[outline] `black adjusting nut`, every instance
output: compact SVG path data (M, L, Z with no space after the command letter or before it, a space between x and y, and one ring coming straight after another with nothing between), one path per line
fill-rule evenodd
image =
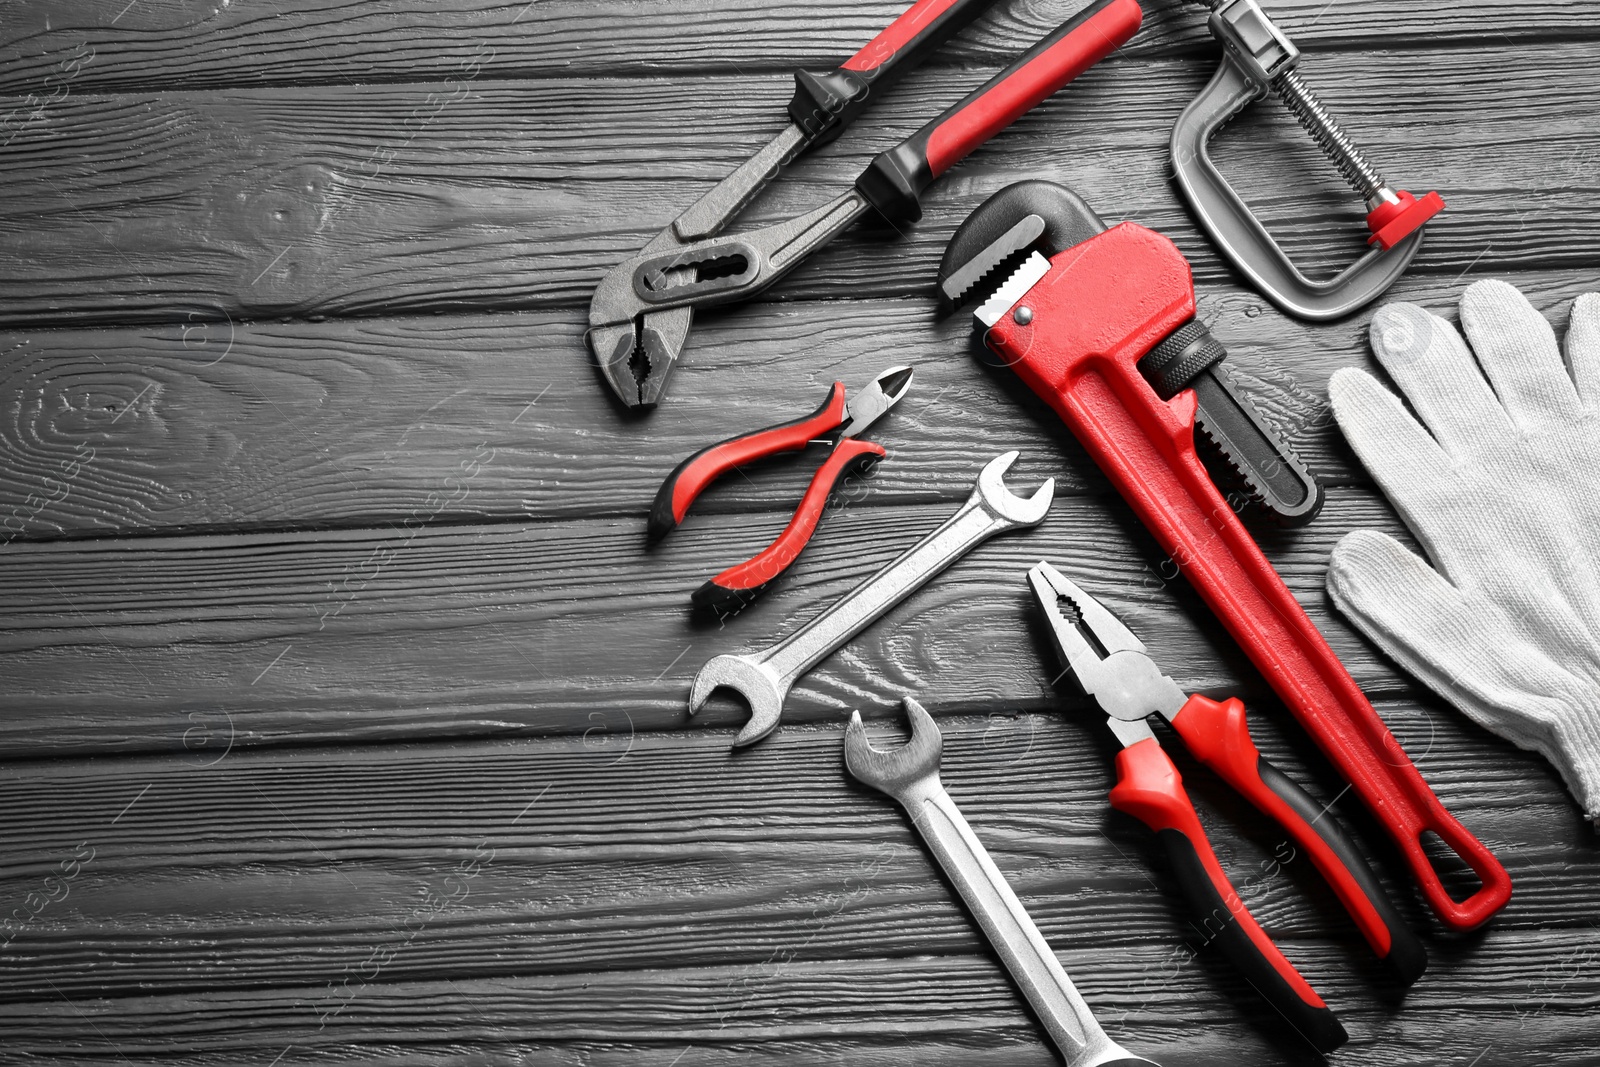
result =
M1191 319L1167 336L1139 361L1138 367L1162 400L1169 400L1191 384L1203 372L1226 357L1227 350L1198 319Z

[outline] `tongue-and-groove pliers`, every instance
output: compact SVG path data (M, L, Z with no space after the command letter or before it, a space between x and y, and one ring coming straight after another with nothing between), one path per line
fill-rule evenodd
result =
M789 107L791 123L771 142L662 230L639 254L613 268L600 282L591 302L587 340L607 384L627 408L652 408L658 403L698 307L737 302L770 286L816 249L873 210L893 224L920 219L920 194L932 181L1002 129L1129 39L1141 24L1142 11L1136 0L1097 0L1037 44L1005 70L898 145L876 157L848 191L819 208L788 221L729 238L715 237L791 159L806 148L830 139L887 86L988 6L981 0L920 0L842 67L825 75L796 74L797 91Z

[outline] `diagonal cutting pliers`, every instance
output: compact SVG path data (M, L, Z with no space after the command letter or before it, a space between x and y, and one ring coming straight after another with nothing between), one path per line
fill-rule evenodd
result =
M819 524L833 488L849 474L865 469L887 454L885 447L859 437L907 394L913 377L912 367L894 366L878 374L869 385L847 400L844 383L835 381L822 405L808 416L727 439L695 453L677 466L659 488L648 516L647 537L653 543L675 529L699 495L722 474L756 460L823 441L833 446L828 456L817 469L788 525L771 544L751 559L721 572L698 588L691 598L696 607L725 614L747 605L800 554Z
M1401 982L1412 983L1426 969L1426 950L1397 913L1363 858L1319 803L1259 754L1250 736L1243 703L1234 697L1219 703L1199 694L1187 695L1148 655L1143 644L1108 609L1046 562L1029 570L1030 589L1046 614L1053 643L1063 665L1107 715L1110 728L1123 746L1116 759L1118 781L1109 794L1112 806L1139 819L1156 832L1208 938L1214 938L1236 968L1306 1039L1326 1053L1347 1039L1342 1024L1251 916L1219 863L1174 764L1162 748L1148 721L1153 714L1166 719L1193 754L1254 806L1280 824L1327 882L1379 957L1384 959Z
M587 342L609 387L627 408L652 408L661 400L668 377L683 346L696 308L739 301L767 288L814 251L873 210L893 225L921 217L920 195L931 182L988 139L1128 40L1141 24L1142 12L1136 0L1095 0L1003 71L897 146L877 156L849 190L823 206L790 220L723 240L716 236L790 160L807 148L831 139L887 86L973 18L986 5L980 0L920 0L838 70L821 75L800 72L789 112L792 121L776 138L681 214L635 256L612 269L600 282L591 301Z

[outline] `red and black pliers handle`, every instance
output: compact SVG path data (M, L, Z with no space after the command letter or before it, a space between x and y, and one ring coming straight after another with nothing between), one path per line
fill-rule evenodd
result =
M903 397L913 376L910 367L893 367L881 374L849 405L843 383L835 381L821 406L805 417L733 437L703 449L677 465L659 488L648 516L647 535L652 542L663 537L681 523L691 505L708 486L728 471L768 456L799 450L849 424L812 478L787 526L767 547L747 561L728 568L703 584L691 597L696 607L721 613L737 610L752 600L798 556L816 530L834 488L848 475L865 469L887 454L884 446L856 437Z
M1118 782L1109 795L1113 806L1144 821L1165 845L1175 871L1198 916L1207 942L1214 940L1251 984L1298 1030L1323 1052L1342 1044L1346 1033L1322 1000L1254 920L1218 862L1178 772L1150 729L1148 718L1158 714L1167 719L1197 758L1287 832L1298 850L1312 860L1376 952L1403 982L1413 982L1426 968L1426 950L1397 912L1353 843L1308 793L1261 756L1250 735L1243 703L1234 698L1219 703L1201 695L1187 695L1150 659L1141 641L1104 606L1047 562L1029 569L1029 584L1047 619L1058 656L1088 695L1107 713L1109 725L1125 746L1117 757Z
M1326 1004L1254 919L1218 861L1176 767L1153 736L1124 748L1117 756L1118 783L1110 792L1111 805L1149 825L1163 844L1176 875L1198 916L1203 936L1216 942L1238 971L1312 1044L1326 1053L1344 1043L1347 1033ZM1258 809L1280 824L1328 883L1367 940L1403 982L1412 982L1426 970L1426 950L1399 914L1350 840L1309 794L1260 755L1249 734L1243 704L1235 698L1220 703L1196 694L1170 720L1192 752Z

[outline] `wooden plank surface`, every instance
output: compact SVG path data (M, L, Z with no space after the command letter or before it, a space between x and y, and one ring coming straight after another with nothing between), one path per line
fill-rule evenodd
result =
M511 310L584 304L598 279L781 127L790 82L777 75L465 83L386 85L67 96L19 130L0 166L0 236L29 242L30 254L5 264L0 324L33 326L92 321L222 322L250 318ZM1558 42L1513 50L1498 45L1435 49L1423 67L1408 53L1326 56L1327 95L1357 137L1381 146L1381 163L1399 182L1448 191L1453 208L1433 229L1416 269L1453 278L1480 265L1489 247L1502 269L1593 266L1583 251L1595 238L1589 204L1600 175L1585 116L1600 104L1594 44ZM1164 145L1179 111L1210 76L1211 62L1198 58L1154 62L1116 56L970 157L928 193L925 219L894 240L863 226L842 237L773 289L771 299L928 294L943 245L956 224L992 191L1026 173L1069 182L1111 219L1134 217L1171 235L1191 255L1202 283L1230 276L1205 246L1173 190ZM1355 258L1365 237L1358 204L1280 109L1255 109L1229 131L1221 159L1292 254L1313 275ZM916 73L848 136L798 164L748 216L750 225L777 220L828 200L880 151L954 99L993 70ZM605 136L595 137L591 106L607 115ZM1490 118L1480 102L1490 91L1503 101ZM54 146L72 153L70 168L52 163ZM1535 115L1543 135L1525 136ZM1409 101L1397 118L1389 99Z
M957 504L878 505L868 498L839 510L776 589L734 618L693 618L688 595L717 569L753 554L781 531L786 515L711 514L646 554L637 522L605 521L91 541L11 545L0 580L0 664L10 683L0 695L0 734L13 751L31 753L181 747L199 719L230 722L237 743L293 743L445 733L582 732L602 723L652 729L729 725L746 715L737 700L720 696L692 723L684 710L692 676L715 653L759 650L813 616L937 526ZM800 681L785 707L787 721L837 721L855 705L887 710L907 694L964 707L1035 707L1053 698L1024 574L1039 559L1049 559L1086 581L1166 656L1178 681L1192 688L1265 695L1265 688L1238 651L1207 629L1199 602L1117 499L1064 498L1041 527L988 543ZM1373 693L1406 691L1407 683L1331 612L1321 581L1333 538L1354 527L1404 531L1370 490L1334 490L1324 514L1309 528L1268 541L1275 563L1359 681ZM1025 489L1047 473L1036 460L1016 467L1010 481ZM968 490L981 461L965 471Z
M52 98L62 89L136 91L146 88L401 82L472 76L562 77L573 74L717 73L828 67L843 61L905 8L894 0L764 0L760 4L730 5L711 0L643 5L622 0L461 0L440 11L429 5L330 5L320 0L234 0L197 7L182 0L139 0L123 11L89 19L73 0L32 0L9 9L6 39L0 43L0 91ZM1482 0L1467 5L1449 0L1384 0L1330 9L1325 0L1279 0L1271 12L1304 50L1361 49L1504 40L1508 44L1599 36L1587 0ZM991 11L932 62L996 63L1084 6L1074 0L1026 0ZM1147 3L1146 27L1128 49L1139 56L1210 50L1201 9L1190 4Z
M668 403L645 418L621 418L582 345L583 321L568 310L502 315L239 324L201 323L0 333L0 433L12 460L0 470L0 535L20 541L102 534L285 528L297 522L346 527L402 524L420 515L442 522L616 519L639 526L661 478L711 436L769 425L810 411L835 379L854 387L896 362L917 368L912 394L874 436L892 452L867 483L874 504L960 502L969 490L974 463L1011 447L1041 458L1063 494L1110 491L1047 407L1005 373L989 369L972 356L967 316L941 317L928 299L875 299L753 305L702 317L674 374ZM1328 415L1325 380L1341 365L1375 367L1364 317L1318 327L1264 311L1259 296L1223 282L1202 291L1201 315L1230 350L1230 365L1263 414L1328 485L1366 483ZM809 452L718 483L696 506L696 515L790 510L818 458ZM1571 299L1598 281L1580 272L1498 272L1521 287L1563 329ZM1394 293L1453 319L1460 280L1417 273L1402 278Z
M562 741L224 752L17 767L0 788L6 810L36 818L6 825L7 893L38 883L66 855L88 856L67 895L0 952L1 1021L20 1053L68 1015L42 980L77 998L96 1029L80 1039L136 1058L164 1047L140 1022L159 1018L205 1058L331 1042L388 1044L394 1012L410 1018L400 1044L453 1039L497 1045L531 1040L729 1046L769 1040L801 1057L816 1042L847 1037L857 1054L895 1063L922 1042L958 1041L940 1054L1039 1055L1037 1041L967 922L892 805L843 778L837 730L788 726L748 755L729 761L726 732L575 737ZM1210 1062L1245 990L1193 937L1176 899L1142 881L1160 852L1136 824L1108 811L1109 741L1090 719L944 715L946 780L1070 969L1119 1033L1172 1062ZM1456 721L1385 706L1400 727L1429 731L1417 754L1444 798L1487 839L1500 844L1525 893L1487 935L1435 946L1434 976L1407 998L1406 1009L1442 1021L1499 1009L1474 1038L1500 1043L1534 1018L1546 1032L1574 1031L1593 1003L1566 999L1598 945L1592 923L1575 911L1600 869L1588 831L1537 759L1513 755L1488 773L1472 754L1483 741ZM1222 850L1262 920L1362 1036L1401 1034L1389 987L1324 889L1301 869L1267 869L1277 837L1247 814L1252 837L1229 836ZM1292 1046L1250 1007L1244 1062L1276 1063ZM1268 754L1303 777L1308 770L1269 722L1259 731ZM1416 1032L1382 1050L1396 1062L1432 1062ZM877 1006L846 1033L833 1032L857 995ZM1206 806L1237 819L1236 803ZM1213 781L1196 791L1225 802Z
M1180 754L1222 857L1258 916L1350 1027L1340 1064L1594 1063L1600 938L1592 916L1600 843L1545 762L1464 722L1355 636L1322 591L1328 550L1355 527L1408 535L1344 445L1326 407L1326 378L1341 365L1372 368L1364 314L1324 327L1285 320L1220 263L1171 188L1166 137L1216 61L1198 6L1153 2L1135 43L949 174L905 238L852 232L752 305L701 317L663 409L631 420L607 398L580 338L595 280L780 128L792 68L837 63L902 6L887 0L533 0L370 5L308 0L119 0L103 9L55 0L18 0L0 7L0 822L0 979L0 1063L827 1063L968 1065L1054 1062L1011 986L897 810L841 773L838 724L852 707L892 734L901 695L921 696L946 731L945 780L1111 1032L1166 1065L1304 1063L1309 1056L1190 924L1155 841L1106 805L1113 745L1079 694L1058 683L1020 575L1040 557L1067 567L1131 622L1185 687L1248 697L1260 746L1349 825L1431 950L1430 974L1402 997L1305 864L1272 865L1279 834ZM1202 311L1251 396L1331 488L1327 511L1305 531L1259 533L1268 553L1444 801L1512 870L1514 901L1485 931L1447 937L1410 889L1395 850L1038 400L970 354L965 321L936 315L930 280L948 233L989 192L1024 175L1068 181L1106 213L1167 231L1194 261ZM1307 52L1306 73L1397 183L1443 190L1451 206L1395 295L1446 314L1471 279L1508 277L1562 328L1573 296L1596 287L1600 25L1585 0L1274 0L1270 9ZM765 600L734 618L694 620L687 592L781 529L816 455L771 462L716 487L665 545L644 551L642 512L665 470L708 439L806 410L835 377L854 385L895 361L917 365L914 394L876 434L892 457L838 499L814 545ZM799 683L772 738L730 757L737 702L686 718L687 683L710 654L759 647L820 610L955 509L985 458L1019 447L1018 486L1055 476L1061 497L1043 528L988 544ZM1009 0L868 113L851 135L795 166L742 224L769 222L821 202L889 144L1079 6L1075 0ZM1288 119L1264 105L1229 127L1217 155L1289 250L1316 271L1360 250L1357 205Z

